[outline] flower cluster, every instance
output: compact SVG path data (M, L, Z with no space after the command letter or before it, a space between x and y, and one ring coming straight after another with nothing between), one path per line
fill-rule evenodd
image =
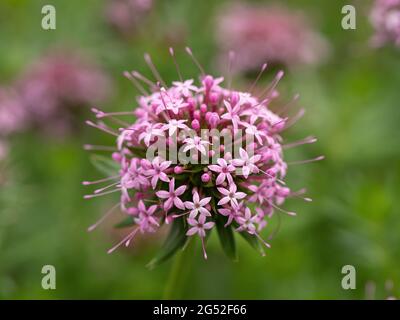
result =
M271 111L270 104L279 95L275 87L284 74L279 71L272 84L258 97L249 92L236 91L222 86L224 79L202 73L198 85L192 79L175 81L169 86L161 79L149 56L144 56L158 81L154 83L135 70L125 75L143 91L138 81L148 84L154 92L138 97L138 107L133 112L117 113L105 113L97 109L93 110L100 122L87 121L89 125L116 136L117 143L112 158L119 166L119 173L115 176L97 181L84 181L85 186L112 180L111 184L84 197L89 198L114 192L120 192L120 206L130 219L133 230L126 238L110 251L122 244L128 245L137 232L156 232L163 223L180 225L179 233L189 237L197 235L202 239L204 257L206 257L205 242L208 233L216 227L220 237L233 230L270 246L260 237L260 232L266 225L266 217L271 217L276 209L291 215L296 215L280 208L287 197L298 196L303 192L292 192L284 183L288 165L283 158L281 132L297 119L281 116ZM134 122L116 131L105 124L104 119L118 115L136 115ZM308 138L288 146L314 142L315 138ZM199 64L188 47L188 54Z
M153 6L153 0L109 0L105 10L105 14L107 22L121 34L125 36L129 36L135 34L137 30L140 26L144 19L150 12Z
M22 75L17 84L17 89L20 96L20 100L30 119L33 124L52 131L61 132L68 130L72 123L71 119L75 113L79 113L79 108L90 103L97 103L104 100L110 92L111 86L109 81L103 72L91 63L87 62L82 56L74 52L64 52L54 51L46 55L34 64Z
M292 12L282 7L254 6L238 4L233 6L231 5L221 10L217 20L217 43L221 51L221 59L225 59L227 51L233 50L236 54L235 62L232 67L233 71L241 72L252 71L265 62L281 64L288 66L303 64L317 64L327 56L328 46L326 40L308 25L305 18L296 12Z
M58 134L62 134L73 131L74 120L78 114L82 114L83 107L90 103L103 101L112 90L110 81L103 71L88 61L75 51L64 52L58 51L51 51L28 67L10 88L0 88L0 140L15 132L33 128Z
M396 46L400 46L400 0L376 0L370 14L370 19L373 26L375 30L375 33L372 39L372 45L379 47L387 43L392 43L396 45Z

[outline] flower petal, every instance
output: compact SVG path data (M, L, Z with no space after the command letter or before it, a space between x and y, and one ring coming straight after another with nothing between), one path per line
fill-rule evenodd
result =
M189 229L186 234L188 236L192 236L198 232L198 228L197 227L193 227Z
M181 186L175 190L175 195L178 196L182 195L186 190L187 186L186 185L182 185L184 186Z
M166 191L162 190L161 190L157 192L156 193L157 197L164 199L168 198L170 197L170 193Z
M230 198L229 197L225 197L221 199L217 204L218 205L223 205L229 202L230 200Z

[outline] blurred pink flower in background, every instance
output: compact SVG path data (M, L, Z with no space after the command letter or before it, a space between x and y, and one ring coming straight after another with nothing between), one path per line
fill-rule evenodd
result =
M75 52L51 52L31 65L21 77L17 83L17 89L19 93L21 101L33 124L45 130L49 129L58 133L64 133L73 127L74 115L81 113L80 109L83 107L91 107L92 105L105 100L109 95L111 91L111 83L102 70L79 54Z
M235 56L232 71L239 72L252 71L259 68L263 63L277 63L289 66L304 64L318 64L327 56L329 49L328 43L322 36L312 29L303 15L297 12L293 12L282 7L272 6L252 6L241 4L236 4L222 9L217 17L217 42L220 49L220 61L225 61L229 51L235 51Z
M134 35L146 17L150 12L152 8L153 4L153 0L109 0L106 6L105 13L106 19L109 24L113 27L120 33L125 36Z
M0 137L4 137L10 134L21 130L25 123L27 115L22 103L21 99L15 90L11 88L0 87Z
M8 144L7 139L9 135L17 132L23 129L27 118L26 111L23 106L21 100L16 92L12 88L0 87L0 161L7 157L8 151Z
M0 139L0 162L4 159L5 159L8 154L8 146L6 142ZM0 179L0 186L1 184L1 180L3 179Z
M376 0L372 8L370 15L370 20L375 30L375 33L371 40L372 44L377 47L382 46L387 43L393 43L400 48L400 0Z

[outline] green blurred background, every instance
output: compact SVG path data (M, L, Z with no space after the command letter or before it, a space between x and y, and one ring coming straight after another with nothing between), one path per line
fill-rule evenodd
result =
M261 257L238 236L239 262L232 262L224 256L215 233L208 243L208 261L204 261L198 249L190 265L185 266L187 273L176 293L177 297L206 299L364 299L366 282L375 281L377 288L377 298L385 298L384 284L388 279L394 282L394 296L400 294L400 215L396 202L400 193L399 103L400 52L393 48L374 50L367 45L372 32L367 16L371 1L354 2L357 9L357 29L346 31L341 28L341 9L348 1L291 0L278 2L304 11L331 44L331 56L327 63L317 68L304 68L289 71L280 86L288 94L301 93L300 104L307 109L306 116L284 136L290 141L312 134L320 139L315 145L290 150L285 154L289 160L310 158L323 153L327 160L313 164L292 167L289 171L289 184L297 188L306 186L314 202L305 204L298 200L289 200L284 208L299 212L296 218L282 216L281 227L265 257ZM86 142L106 143L113 142L100 133L82 125L82 129L74 135L61 139L30 132L14 136L11 141L11 152L6 174L12 177L0 190L0 298L77 299L85 298L116 299L151 299L162 298L173 261L168 262L150 271L145 266L161 245L164 235L142 238L132 247L107 256L106 251L124 234L112 230L112 220L90 235L85 229L118 199L112 196L88 201L83 200L85 189L81 185L82 180L100 177L82 146ZM165 79L169 81L177 77L167 49L172 41L185 77L196 78L197 70L183 53L184 46L189 45L209 73L219 75L213 62L216 52L214 35L215 13L222 1L173 0L169 1L155 1L154 9L137 35L129 39L120 38L104 23L104 1L97 0L43 1L2 0L0 6L0 84L11 83L22 70L50 47L65 45L85 51L98 60L114 82L115 94L103 107L108 110L122 111L132 107L137 93L121 72L135 68L149 75L142 58L144 52L149 52ZM41 9L44 4L53 4L57 10L57 30L45 31L41 28ZM55 265L57 272L57 290L42 290L42 265ZM357 290L343 290L341 268L349 263L357 269Z

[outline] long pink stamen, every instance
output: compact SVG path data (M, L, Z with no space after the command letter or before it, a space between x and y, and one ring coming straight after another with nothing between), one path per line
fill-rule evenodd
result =
M256 231L255 233L254 233L259 240L268 248L271 248L271 245L264 240Z
M276 179L276 181L280 182L282 185L286 185L286 183L282 180L278 178L277 177L267 173L268 172L261 170L263 169L258 168L261 172L265 174L271 178Z
M140 229L138 227L137 231L132 234L128 239L125 244L126 247L128 247L133 239L136 235L138 230ZM158 223L157 226L159 226Z
M302 188L304 189L301 189L295 192L289 194L290 197L295 197L303 200L307 202L312 202L312 199L308 197L304 197L301 195L305 194L306 190L306 189Z
M100 118L112 116L133 116L134 114L134 113L130 111L125 111L127 112L116 112L102 113L102 115L99 115L96 117Z
M124 71L123 74L126 78L132 82L132 83L140 93L144 96L148 96L149 94L139 82L127 71Z
M139 229L137 226L132 232L128 234L125 238L113 247L106 252L109 254L110 254L123 244L126 242L130 241L136 234Z
M188 214L192 211L189 211L181 214L172 215L172 218L175 219Z
M121 203L118 203L111 208L95 223L89 227L88 227L87 231L90 232L97 228L107 217L109 217L120 204Z
M205 260L207 260L207 255L205 246L204 237L199 237L201 238L202 246L203 255Z
M132 76L139 80L140 80L145 83L150 87L153 89L157 87L156 83L153 82L149 79L137 71L135 70L131 72Z
M176 68L177 73L181 82L183 81L183 80L180 70L179 66L176 60L174 51L172 47L170 47L169 50L169 52L172 58Z
M167 122L170 120L170 116L169 116L165 100L163 94L168 95L166 96L170 99L167 92L166 91L164 87L160 88L160 97L162 102L165 109L165 112L161 112L161 115L165 118Z
M297 94L292 98L292 100L290 101L277 112L278 115L281 115L285 113L290 109L299 98L300 96L301 95Z
M167 87L166 83L164 82L154 64L149 54L147 53L145 53L144 56L145 61L148 66L156 79L165 87Z
M192 51L189 47L186 47L185 49L187 53L191 58L194 63L199 69L202 75L205 76L205 72L203 68L196 58L195 57Z
M233 65L235 57L235 55L234 51L230 51L229 53L228 60L228 68L227 79L228 89L231 90L232 78L233 77L232 72Z
M294 212L287 211L277 206L271 201L268 201L267 199L267 201L271 206L280 211L291 216L295 216L298 215Z
M282 71L279 71L272 82L259 96L259 98L263 97L265 94L268 98L270 95L275 89L279 82L282 78L284 75L284 71L280 70Z
M311 144L316 142L318 138L311 136L309 137L308 137L298 141L286 144L282 146L285 149L287 149L295 147L306 144Z
M104 132L112 135L118 137L118 134L114 132L109 129L98 124L96 124L89 120L88 121L87 119L86 124L90 126L98 129Z
M252 93L252 92L260 79L262 75L266 69L267 67L267 63L264 63L262 66L260 71L258 75L255 80L247 91L250 93Z
M121 182L119 181L116 182L111 184L107 186L103 187L99 189L96 189L94 192L94 194L97 194L102 192L114 186L119 184Z
M288 120L287 116L286 118L284 118L272 124L272 127L276 126L282 123L287 121Z
M115 190L104 192L105 193L93 194L86 195L85 194L84 199L89 199L101 196L106 195L117 192L117 191L121 191L121 189L115 189Z
M305 113L305 109L303 108L301 108L295 116L294 116L287 122L285 126L285 130L291 127L292 126L303 117Z
M106 113L96 108L92 108L91 111L96 114L96 118L100 119L103 118L107 117L114 121L116 123L125 127L129 126L129 124L119 119L114 117L114 114L117 115L121 115L121 113L117 112L115 113ZM130 113L130 115L133 115L133 113Z
M118 178L121 176L115 175L117 176L113 176L102 179L97 180L93 181L83 181L82 184L85 185L90 185L97 184L109 181L109 180L113 180Z
M288 165L293 165L304 164L313 162L317 161L321 161L321 160L325 159L325 156L321 156L323 155L316 157L311 159L298 161L291 162L287 162Z

